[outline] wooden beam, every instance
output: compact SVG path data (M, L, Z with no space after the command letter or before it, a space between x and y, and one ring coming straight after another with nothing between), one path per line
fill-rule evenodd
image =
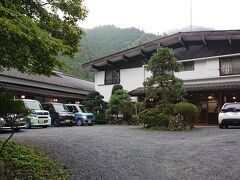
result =
M107 61L107 65L114 66L114 63L108 60Z
M147 56L143 49L140 49L140 53L143 57L147 57Z
M100 70L100 67L96 66L97 65L92 65L92 68L98 70Z
M122 58L123 61L128 62L128 57L125 55L123 55Z
M181 36L180 37L179 35L178 40L185 48L185 45L183 41Z
M232 40L231 35L228 35L228 41L231 46L232 44Z
M205 45L207 45L207 43L204 35L202 35L202 40Z

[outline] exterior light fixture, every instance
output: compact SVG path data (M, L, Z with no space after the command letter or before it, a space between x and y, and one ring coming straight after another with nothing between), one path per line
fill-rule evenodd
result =
M210 100L214 99L213 98L213 95L209 95L208 98Z
M57 99L53 99L54 102L57 102L59 100Z
M80 101L76 101L75 104L80 104Z
M25 99L25 95L21 95L21 99Z
M234 100L236 100L236 97L234 96L231 98Z
M152 98L150 98L149 101L153 102L154 99Z

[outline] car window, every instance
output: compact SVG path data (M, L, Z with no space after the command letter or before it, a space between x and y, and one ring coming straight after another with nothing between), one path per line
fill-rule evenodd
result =
M83 106L79 106L80 110L84 113L88 113L88 110Z
M53 104L53 106L56 112L64 112L69 111L67 107L63 104Z
M66 105L67 109L68 107L69 112L73 112L73 106L69 105Z
M228 104L224 105L224 108L223 106L222 111L229 112L231 112L240 111L240 104L235 104L237 103L233 104Z
M31 110L42 110L43 109L41 105L38 101L24 101L24 103L26 107L27 108Z

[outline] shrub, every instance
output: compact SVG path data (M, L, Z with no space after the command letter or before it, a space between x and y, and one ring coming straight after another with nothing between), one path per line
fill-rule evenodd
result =
M170 116L166 115L167 114L161 113L161 111L157 108L150 108L152 109L147 109L143 111L139 114L139 120L140 122L148 125L148 127L168 127L169 120Z
M101 113L100 114L96 114L95 116L97 125L98 124L107 124L108 122L107 118L106 118L105 114Z
M176 115L179 114L184 117L183 118L183 119L186 123L186 125L191 125L191 124L193 117L197 115L198 113L198 109L194 104L186 102L181 102L176 104L175 104L174 108L174 112Z
M160 112L165 114L168 115L173 115L174 111L174 104L166 103L164 104L160 104L155 107L160 111Z
M168 130L173 131L180 131L185 129L185 123L183 117L184 116L178 115L177 115L173 117L169 120Z
M117 90L122 89L123 89L122 85L118 84L117 84L115 85L114 85L112 89L112 94L111 92L112 96Z

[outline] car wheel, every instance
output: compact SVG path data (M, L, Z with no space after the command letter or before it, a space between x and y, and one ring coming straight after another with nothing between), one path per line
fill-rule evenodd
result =
M48 126L49 125L46 125L42 126L42 128L47 128Z
M76 122L77 126L82 126L83 124L81 120L77 120L77 124Z
M222 129L223 129L223 125L221 124L219 124L219 128Z

